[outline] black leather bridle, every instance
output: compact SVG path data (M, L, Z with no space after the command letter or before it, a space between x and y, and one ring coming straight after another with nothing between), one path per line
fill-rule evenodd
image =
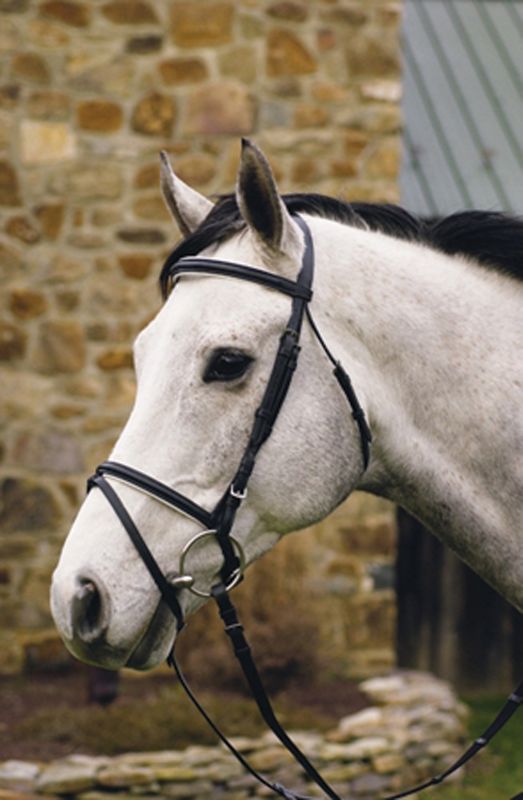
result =
M295 221L303 233L304 245L301 268L295 282L268 271L236 263L200 257L169 258L166 265L172 283L183 274L217 275L251 281L289 296L292 300L291 315L281 336L277 353L261 402L255 414L248 442L235 474L215 508L210 512L182 494L146 474L120 463L108 461L100 465L88 482L88 491L95 487L102 491L127 533L176 620L178 632L184 627L184 617L177 595L182 588L201 596L214 597L227 633L262 716L277 737L299 763L309 777L333 800L340 800L338 794L330 787L280 725L262 683L229 592L242 579L245 559L241 545L231 533L237 512L247 494L249 480L255 467L258 452L270 435L288 391L300 352L299 339L305 316L316 338L334 367L333 373L349 403L360 436L363 473L369 464L372 437L370 429L347 372L333 356L321 335L310 312L314 267L314 248L309 228L299 216L294 216ZM134 487L198 522L205 529L192 537L183 547L178 572L165 576L107 476ZM209 592L196 588L192 574L184 574L187 555L194 546L208 537L219 544L223 560L218 579ZM385 799L396 800L441 782L478 752L506 722L522 702L523 682L510 697L495 721L458 761L443 773L416 787ZM289 800L309 800L303 796L270 781L255 770L227 739L196 699L175 659L173 647L169 660L187 694L225 745L254 777L276 794Z

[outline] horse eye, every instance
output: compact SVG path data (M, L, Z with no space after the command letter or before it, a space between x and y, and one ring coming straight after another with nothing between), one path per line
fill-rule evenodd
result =
M218 349L213 352L205 370L203 377L203 381L207 383L215 381L232 381L242 377L252 362L253 358L240 350L230 349Z

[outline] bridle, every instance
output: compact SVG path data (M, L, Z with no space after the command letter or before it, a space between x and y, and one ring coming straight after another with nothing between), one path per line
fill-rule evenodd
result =
M217 603L225 628L262 716L277 737L299 763L309 777L333 800L340 800L339 796L326 782L281 726L265 691L229 592L243 577L245 558L241 544L232 534L236 513L247 496L248 486L260 448L270 436L288 391L300 352L300 335L305 317L325 354L334 366L333 373L348 401L360 438L363 473L370 461L371 431L348 374L332 354L316 326L310 310L314 269L314 249L311 233L305 222L297 215L293 218L303 233L304 245L301 267L295 282L265 270L231 262L200 257L168 258L166 265L172 285L182 274L215 275L251 281L289 296L292 302L290 317L280 339L278 349L260 405L256 411L248 442L236 471L225 492L211 512L184 495L146 474L120 463L109 461L102 463L88 482L88 491L95 487L100 489L115 512L176 620L178 633L184 627L184 619L178 596L179 589L187 589L200 597L212 597ZM138 489L199 523L204 529L193 536L183 547L177 573L164 575L149 548L107 476ZM194 577L184 571L191 548L208 538L218 543L223 559L217 582L208 593L195 585ZM522 702L523 682L509 699L496 719L482 737L476 740L461 758L443 773L412 789L385 799L396 800L441 782L478 752L504 724ZM173 648L168 660L190 698L225 745L254 777L276 794L289 800L310 800L259 774L232 745L196 699L176 661Z

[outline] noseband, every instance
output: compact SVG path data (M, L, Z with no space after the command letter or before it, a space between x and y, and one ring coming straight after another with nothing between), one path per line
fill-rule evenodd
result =
M314 250L310 229L298 215L295 220L304 235L304 247L301 266L296 282L261 269L236 263L199 257L169 258L166 265L172 284L182 274L215 275L251 281L289 296L292 300L291 315L280 339L278 349L261 403L255 414L248 442L236 471L226 490L212 511L207 510L184 495L146 474L120 463L109 461L102 463L88 482L88 491L96 487L101 490L125 529L176 621L178 632L184 625L183 613L178 597L179 590L186 589L201 597L214 597L227 633L263 719L312 780L333 800L340 800L338 794L330 787L280 725L262 683L235 609L228 593L243 577L245 559L241 544L231 533L237 512L247 495L249 481L255 467L258 451L270 436L286 396L298 361L300 334L305 316L325 354L334 366L333 373L347 399L360 436L363 472L368 468L372 437L366 418L347 373L328 348L313 319L310 309L314 268ZM145 541L107 477L131 486L199 523L204 529L193 536L183 547L177 573L164 575ZM196 586L194 576L186 572L187 557L191 549L207 539L217 542L223 558L218 580L209 593ZM228 749L255 778L276 794L289 800L311 800L269 780L255 770L234 747L216 725L195 697L175 659L174 648L168 659L189 697ZM523 683L509 699L504 709L484 735L474 743L458 761L442 774L410 790L383 800L396 800L441 782L482 748L507 720L522 701Z

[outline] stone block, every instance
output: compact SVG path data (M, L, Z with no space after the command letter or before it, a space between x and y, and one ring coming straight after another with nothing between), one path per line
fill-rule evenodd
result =
M390 78L391 74L399 74L400 69L399 62L399 45L397 37L384 36L380 31L370 34L351 37L350 43L346 48L346 61L349 74L352 78L359 78L365 76L373 76Z
M188 135L199 134L212 135L218 134L241 135L248 134L253 130L254 122L254 101L246 87L236 82L225 81L217 83L210 83L194 91L188 98L184 128L184 133Z
M256 50L250 45L240 45L231 48L219 54L219 66L221 75L227 77L238 80L244 83L250 84L255 81L259 73L259 65Z
M76 373L84 367L86 358L85 337L82 326L74 320L51 320L41 323L40 332L33 360L33 366L39 371L45 373Z
M26 107L28 116L35 119L56 120L64 120L68 118L71 104L69 96L65 93L59 91L48 89L42 90L35 90L28 96Z
M64 760L62 761L56 761L45 767L40 774L37 783L37 790L43 794L65 794L69 795L90 789L96 784L96 776L97 766L86 764L72 764Z
M325 107L314 104L308 103L300 103L296 105L294 116L294 123L295 127L300 128L321 127L327 125L329 120L329 113Z
M82 452L78 440L72 435L60 430L47 429L43 432L21 431L15 437L10 457L10 463L34 470L40 470L46 473L77 473L82 471L84 467Z
M47 238L53 240L57 238L62 228L64 215L64 205L60 203L48 203L38 206L34 210L34 214L40 224L43 235Z
M400 161L400 141L395 137L380 141L369 156L365 171L366 175L372 178L377 178L396 179L399 173Z
M10 218L7 222L5 228L7 234L21 241L26 244L35 244L40 238L40 232L31 219L28 216L18 215Z
M44 164L73 158L76 154L77 150L75 134L69 125L63 122L23 120L20 127L20 145L22 162L26 165L33 165Z
M72 0L48 0L40 4L39 10L42 15L52 18L64 24L79 28L88 27L90 20L90 10L88 4L77 2L72 2Z
M151 784L154 780L154 774L153 770L145 766L133 766L125 764L119 764L114 762L96 773L96 781L99 785L114 788L126 788L126 787Z
M99 356L96 361L99 368L105 371L110 371L131 368L133 367L133 357L132 350L125 348L121 349L111 349L106 351Z
M0 320L0 361L9 362L22 358L25 355L27 342L27 337L24 331L12 323Z
M158 70L164 83L171 86L183 85L192 83L201 82L209 78L209 73L207 65L203 58L191 57L175 57L161 61L158 65Z
M87 131L101 133L108 133L113 132L121 128L123 121L123 109L116 103L104 100L91 100L81 102L77 108L77 122L80 129Z
M136 199L133 203L133 213L135 217L145 220L159 221L163 221L167 222L171 220L171 216L161 196L157 191L154 195L148 196L143 196Z
M88 201L103 199L106 200L119 198L123 188L123 176L119 166L92 162L85 164L75 164L67 173L65 177L66 183L66 190L69 194L69 198ZM62 195L63 188L60 192Z
M5 532L26 532L43 530L55 527L60 521L60 511L56 500L46 487L33 481L20 478L7 476L0 484L0 525Z
M126 52L131 54L140 55L146 55L158 52L163 48L163 37L159 35L149 35L147 36L139 36L130 38L126 44Z
M317 70L317 62L305 45L295 34L287 30L277 29L269 32L267 39L267 74L271 77L294 75L303 75L313 73Z
M131 124L134 130L139 133L150 136L162 136L167 137L171 135L176 118L176 108L174 98L157 92L153 92L143 98L138 102L133 111Z
M14 167L10 162L4 160L0 160L0 206L20 206L21 202L18 177Z
M209 183L216 175L216 160L212 157L206 154L193 154L184 156L177 160L176 165L176 173L181 179L193 187L202 187Z
M234 4L230 2L209 2L205 0L196 4L192 2L177 2L172 5L171 18L171 32L174 43L180 47L186 48L199 47L212 47L223 44L231 40L234 11Z
M138 280L142 280L150 274L153 263L153 259L151 256L143 254L130 254L128 255L121 255L118 259L119 265L123 273L128 277Z
M47 301L45 295L38 291L26 288L15 288L10 291L9 296L9 306L12 313L17 317L24 320L31 319L42 315L47 310Z
M102 6L101 10L103 15L111 22L115 24L130 25L149 25L159 23L158 17L152 5L142 0L115 0Z
M71 40L71 36L69 31L65 29L62 23L43 18L41 19L40 18L27 20L26 27L28 39L32 45L55 51L57 48L64 48L68 46Z
M42 84L47 85L50 81L50 73L48 65L45 59L36 53L24 52L16 55L11 62L10 70L13 78L35 84Z
M286 20L292 22L302 22L306 20L308 16L308 10L305 3L297 2L294 0L280 0L271 4L267 9L267 14L273 18Z
M41 770L41 766L34 762L13 759L3 762L0 766L0 787L10 787L15 788L20 792L33 790L35 786L36 781Z
M166 240L165 233L159 229L151 228L127 228L125 229L121 229L117 232L117 236L120 240L129 244L148 245L157 245L164 244Z

